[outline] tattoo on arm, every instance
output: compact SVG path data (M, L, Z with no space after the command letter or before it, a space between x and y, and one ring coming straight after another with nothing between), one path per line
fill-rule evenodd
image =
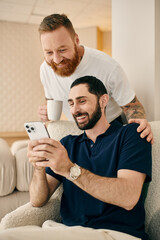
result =
M129 104L128 104L122 107L121 107L128 121L130 119L138 118L143 119L141 118L146 118L145 112L143 107L141 103L138 100L136 96L135 97Z

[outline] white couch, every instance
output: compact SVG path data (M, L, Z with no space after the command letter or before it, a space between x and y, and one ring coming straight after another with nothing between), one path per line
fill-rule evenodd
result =
M33 169L31 165L28 164L26 142L18 142L14 144L14 148L15 152L13 153L12 154L11 150L8 145L7 142L2 139L0 139L0 219L6 215L8 213L12 211L18 207L28 202L29 198L28 185L33 173Z
M152 149L152 182L149 184L147 196L145 201L146 219L146 231L149 235L149 240L160 240L160 193L159 189L160 183L160 121L151 122L151 125L154 136L155 142ZM40 208L36 208L32 207L30 203L20 207L14 211L6 215L2 220L0 225L0 229L6 229L6 232L10 230L7 228L14 228L19 226L34 225L38 226L42 226L43 222L49 219L52 219L56 221L60 221L60 217L59 213L61 193L63 188L60 185L60 187L50 200L44 207ZM49 123L48 129L50 134L52 138L58 140L64 136L70 134L79 134L81 131L76 127L75 123L66 121L61 121L57 122Z
M29 184L32 178L33 172L33 168L31 164L29 164L27 156L27 150L28 140L18 141L14 142L10 149L6 141L0 138L0 220L8 213L14 210L20 206L25 204L25 203L29 202ZM77 127L74 122L64 121L56 122L48 124L48 129L51 135L54 139L59 140L63 137L71 133L76 134L80 134L81 132Z

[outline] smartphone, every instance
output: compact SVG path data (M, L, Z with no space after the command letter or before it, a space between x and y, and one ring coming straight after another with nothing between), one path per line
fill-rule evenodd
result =
M48 138L50 137L46 127L43 122L26 122L24 125L26 131L28 135L31 140L38 140L44 138Z

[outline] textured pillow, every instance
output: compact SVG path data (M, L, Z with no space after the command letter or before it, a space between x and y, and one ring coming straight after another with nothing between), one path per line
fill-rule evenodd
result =
M16 182L16 172L15 159L11 152L9 147L7 143L7 142L2 139L0 139L0 196L4 196L9 194L12 193L15 188Z
M51 138L56 139L54 140L59 140L64 137L71 134L72 135L78 135L82 133L83 131L79 129L74 121L69 121L62 120L58 121L50 122L48 126L48 130Z

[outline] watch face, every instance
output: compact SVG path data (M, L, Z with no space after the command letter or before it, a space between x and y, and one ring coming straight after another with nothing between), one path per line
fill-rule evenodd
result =
M78 169L75 165L75 167L73 167L72 172L73 175L78 176L79 174L79 167Z
M75 180L76 179L80 176L81 172L81 170L79 166L78 165L74 165L76 166L71 167L70 172L70 176L71 180Z

